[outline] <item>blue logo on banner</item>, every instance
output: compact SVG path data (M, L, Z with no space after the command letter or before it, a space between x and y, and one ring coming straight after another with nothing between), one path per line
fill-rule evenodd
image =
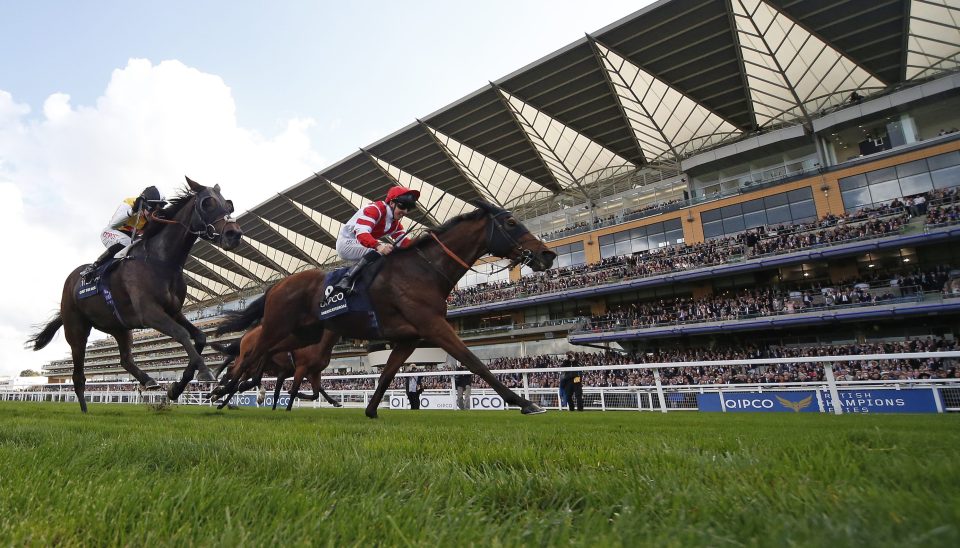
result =
M901 390L889 389L866 389L862 390L839 390L841 408L844 413L937 413L937 408L932 389L905 389ZM834 407L829 392L824 391L825 406L832 412Z
M697 394L698 410L706 412L718 412L722 411L733 412L819 412L820 408L814 391L784 391L778 392L753 393L749 392L734 392L718 394Z

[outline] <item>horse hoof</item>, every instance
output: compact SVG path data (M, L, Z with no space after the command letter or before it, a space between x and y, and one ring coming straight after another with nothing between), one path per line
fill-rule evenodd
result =
M342 407L342 404L340 402L336 402L332 404L334 406L332 407L338 408Z
M547 411L535 403L530 403L530 404L522 408L521 413L525 415L531 415L542 414Z
M151 379L143 385L144 390L150 391L161 390L162 388L156 380Z
M171 385L167 392L167 396L168 398L171 402L176 401L178 400L179 396L179 395L176 390L176 386L175 385Z
M376 410L369 410L369 409L365 411L365 414L368 418L373 419L377 419L378 415Z

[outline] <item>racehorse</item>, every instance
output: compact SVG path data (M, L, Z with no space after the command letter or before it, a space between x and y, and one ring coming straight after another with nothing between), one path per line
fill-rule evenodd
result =
M322 395L326 401L335 407L342 407L340 403L329 396L321 386L321 373L329 363L329 356L321 367L323 351L319 343L281 354L271 355L272 361L260 369L262 373L277 376L272 407L275 411L284 381L292 375L297 379L290 393L287 411L291 410L295 398L316 401ZM211 346L226 356L225 360L216 373L216 377L231 364L242 363L250 348L260 336L261 327L257 326L244 334L242 338L228 345L211 342ZM241 392L260 385L262 376L245 380L238 386L236 391ZM303 394L298 391L304 377L308 378L314 391L312 395ZM234 393L230 393L217 407L221 409L227 405ZM227 374L232 377L244 375L242 371L236 370Z
M422 340L437 345L487 382L508 404L520 407L523 414L543 413L544 409L507 389L466 346L446 319L447 297L460 279L480 257L489 254L508 259L512 268L523 263L538 272L551 267L556 254L527 230L510 212L485 202L473 202L479 209L453 218L419 238L405 249L397 249L382 259L382 269L369 288L369 296L379 321L381 338L393 342L393 348L379 379L377 388L366 409L366 416L376 418L380 401L397 372ZM328 364L332 347L341 336L362 339L369 338L367 314L350 312L322 322L317 315L325 296L324 271L312 270L295 274L277 283L244 310L232 313L217 329L217 333L242 330L258 321L264 330L245 361L255 367L264 356L320 342ZM224 378L215 392L231 392L240 379Z
M26 342L38 351L47 345L61 326L72 352L74 389L83 412L88 411L84 395L85 380L84 371L85 348L91 328L96 328L116 338L122 367L137 379L145 389L158 389L159 384L133 362L130 329L150 327L180 343L187 351L189 362L180 381L170 386L169 397L175 401L199 369L201 380L216 380L200 356L207 337L188 321L181 311L186 294L183 266L197 237L213 242L228 250L237 248L243 233L231 215L234 205L220 194L220 186L206 187L186 178L188 187L170 201L167 207L148 217L143 236L109 274L109 287L116 307L114 311L104 298L78 298L77 293L82 265L71 272L64 283L59 312L39 331Z

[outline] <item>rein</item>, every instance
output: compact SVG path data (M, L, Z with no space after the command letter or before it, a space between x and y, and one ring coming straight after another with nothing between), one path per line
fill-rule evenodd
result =
M487 272L480 272L467 263L445 245L437 236L434 232L429 232L430 235L437 243L445 254L467 270L478 274L491 275L513 268L520 264L526 265L530 263L533 258L532 252L523 248L502 226L497 220L499 216L509 214L509 212L504 211L495 215L488 215L490 219L490 229L487 238L487 249L491 248L493 244L494 226L500 231L501 235L505 237L511 245L511 251L515 249L520 250L520 257L511 260L508 264L498 269ZM449 281L455 285L455 283L451 280L438 268L429 261L422 251L419 255L439 272Z

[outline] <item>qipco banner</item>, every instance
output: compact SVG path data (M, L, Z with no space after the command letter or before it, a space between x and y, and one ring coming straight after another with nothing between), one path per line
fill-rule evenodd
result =
M815 391L783 391L781 392L766 392L762 393L744 392L713 393L697 394L698 410L708 412L820 412L821 408Z
M427 394L425 393L420 395L420 410L457 410L456 397L448 394ZM502 410L506 409L506 405L501 397L497 395L474 395L470 397L470 409L475 410ZM390 396L389 401L389 405L390 409L410 409L408 397L404 394L395 394Z

